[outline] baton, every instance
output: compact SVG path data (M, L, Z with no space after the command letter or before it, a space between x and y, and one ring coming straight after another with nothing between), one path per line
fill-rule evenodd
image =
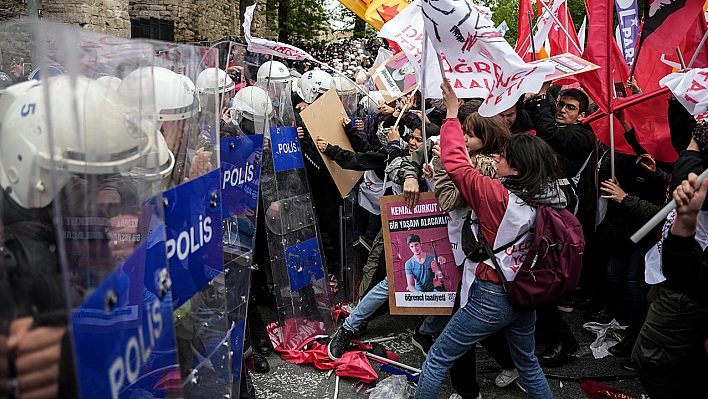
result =
M630 238L633 243L638 243L642 239L652 230L663 221L665 220L669 213L675 209L677 205L675 201L676 200L672 200L651 219L633 235ZM697 182L699 187L704 179L708 176L708 168L698 176Z

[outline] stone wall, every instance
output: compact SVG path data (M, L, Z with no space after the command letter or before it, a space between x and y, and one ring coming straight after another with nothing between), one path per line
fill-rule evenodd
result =
M178 42L192 42L201 36L210 41L215 41L228 35L243 36L242 21L246 5L252 4L254 0L43 0L42 5L44 18L80 26L95 31L104 32L123 37L131 37L131 19L145 19L154 18L173 21L175 26L174 39ZM27 15L27 0L0 0L0 21L16 18ZM267 26L274 21L265 21L266 8L260 4L257 8L252 32L254 36L270 38L277 37Z

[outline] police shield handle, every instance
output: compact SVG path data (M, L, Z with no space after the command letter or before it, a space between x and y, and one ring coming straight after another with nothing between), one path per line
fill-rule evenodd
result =
M676 204L675 200L672 200L641 228L633 235L630 238L632 242L637 243L642 239L652 230L661 223L665 222L667 215L676 208ZM701 183L708 175L708 168L698 176L697 182L697 186L700 187Z

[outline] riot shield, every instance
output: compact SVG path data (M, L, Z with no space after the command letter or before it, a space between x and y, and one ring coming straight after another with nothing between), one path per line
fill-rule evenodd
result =
M243 131L228 112L223 118L221 136L222 202L223 227L224 267L226 286L226 299L228 318L231 328L231 337L233 380L232 397L239 397L241 382L248 302L250 298L251 272L254 265L254 250L258 212L258 198L264 134L244 135L244 131L250 131L245 125ZM219 65L235 84L235 94L224 97L230 109L235 95L241 97L237 92L245 87L245 56L247 52L245 46L229 41L218 43L214 46L219 50Z
M62 342L60 370L57 374L60 397L99 397L116 398L181 396L181 388L164 384L177 370L174 330L169 320L172 314L172 298L165 254L165 233L161 201L153 201L150 181L159 175L154 108L132 103L113 88L96 80L101 76L118 73L121 68L150 62L154 51L146 45L69 26L37 21L31 36L34 49L28 57L42 72L51 66L62 70L60 75L40 74L39 79L13 85L2 94L2 128L0 149L15 153L2 156L3 181L7 210L13 209L17 216L39 211L38 217L27 220L17 236L24 249L33 251L25 268L28 273L15 281L29 293L44 300L32 304L34 321L31 326L38 330L57 324L48 314L56 294L53 284L58 264L64 275L62 307L70 310L70 338ZM42 246L31 246L29 242L43 236L48 241ZM54 224L46 225L41 215L53 215ZM77 365L76 373L69 373L61 367ZM37 397L49 397L55 393L41 392ZM73 393L61 387L73 384ZM46 367L52 367L51 357L47 357ZM152 97L149 89L143 96Z
M66 378L62 384L56 371L48 374L48 382L28 387L19 383L31 373L56 369L74 376L70 342L62 344L63 337L68 336L68 320L69 312L62 270L58 253L57 232L52 219L52 202L56 191L52 185L52 169L49 163L49 145L42 140L47 140L46 123L36 117L46 110L41 100L41 86L27 93L36 82L26 82L27 65L36 62L37 43L34 36L35 30L27 20L0 21L0 142L0 184L2 188L0 204L0 298L2 305L0 312L0 398L38 393L37 389L48 390L54 395L75 383L72 377ZM37 356L37 351L21 352L30 343L39 339L51 350L66 352L60 359L47 359L45 367L18 371L17 362L27 362L28 356ZM39 160L36 150L47 151ZM44 195L36 189L47 187ZM15 336L16 343L11 342L10 336ZM32 143L40 146L32 149ZM34 176L31 184L28 176Z
M158 83L155 87L155 101L160 131L175 159L172 173L163 185L164 193L167 255L172 279L175 311L173 316L184 397L226 397L231 394L232 376L229 323L227 315L222 234L221 187L219 131L220 97L226 89L226 82L219 82L217 49L163 42L150 42L155 48L155 64L151 67Z
M326 333L333 325L332 314L333 307L326 267L309 185L300 148L291 97L290 79L279 81L268 79L257 83L267 93L273 105L273 111L269 119L264 148L261 182L262 205L265 209L268 244L275 288L280 326L280 341L286 349L294 349L313 335Z

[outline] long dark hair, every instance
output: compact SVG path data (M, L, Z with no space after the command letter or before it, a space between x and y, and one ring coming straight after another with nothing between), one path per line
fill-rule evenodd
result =
M501 152L511 134L503 119L498 114L491 117L483 117L478 112L474 112L465 119L463 126L463 131L468 135L473 134L483 142L482 148L469 155L480 154L489 155L502 153Z
M525 202L531 203L548 189L549 185L554 183L560 176L560 167L556 153L544 140L527 133L521 133L510 136L502 154L511 168L517 171L519 175L510 175L503 179L504 185L518 196Z

